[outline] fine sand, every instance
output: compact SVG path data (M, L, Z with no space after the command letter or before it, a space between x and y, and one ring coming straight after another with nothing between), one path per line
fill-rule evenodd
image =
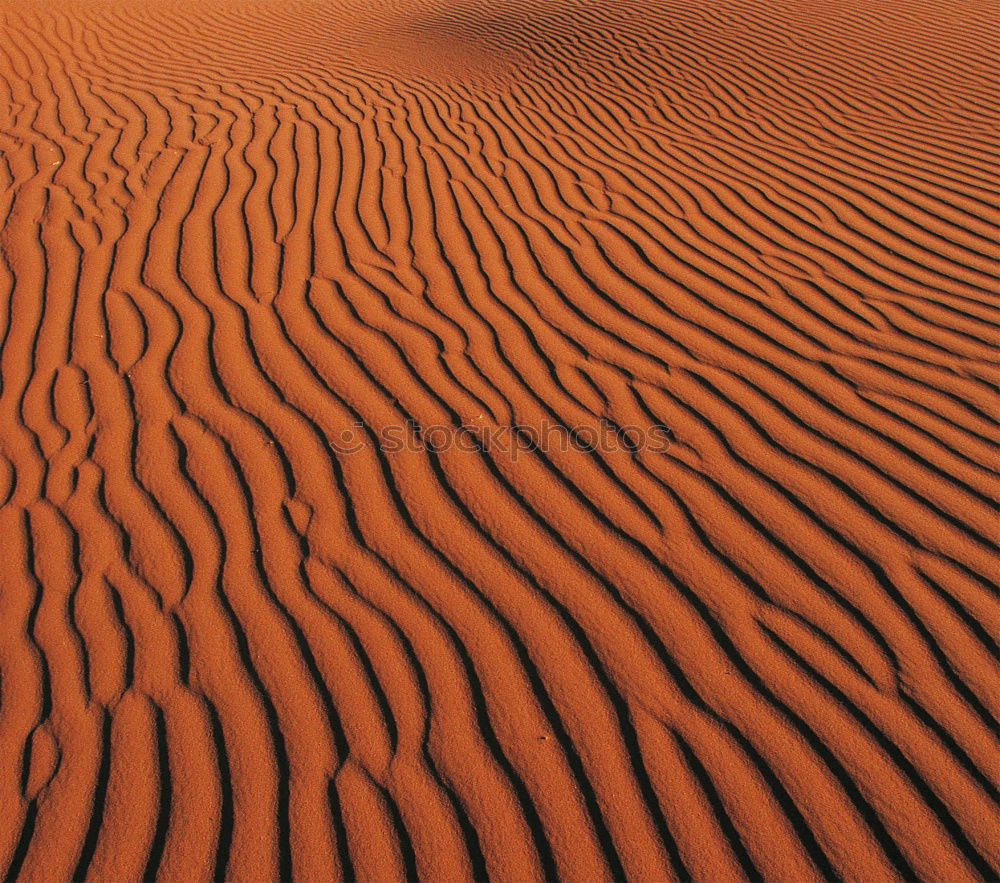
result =
M997 7L962 0L0 0L0 875L36 881L227 880L634 881L995 880L1000 873L997 531L998 464Z

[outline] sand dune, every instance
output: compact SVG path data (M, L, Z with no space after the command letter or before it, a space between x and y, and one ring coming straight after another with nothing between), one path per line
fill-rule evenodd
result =
M982 880L1000 877L997 535L997 58L993 4L936 0L492 0L142 0L0 0L0 870L24 880L402 880Z

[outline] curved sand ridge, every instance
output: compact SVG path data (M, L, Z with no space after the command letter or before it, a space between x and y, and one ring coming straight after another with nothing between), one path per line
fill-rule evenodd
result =
M260 3L77 3L3 0L0 36L0 556L0 868L22 879L466 879L990 879L1000 872L997 790L996 393L996 62L987 3L666 0ZM669 428L669 446L522 449L385 449L384 432L409 423L478 432L540 426Z

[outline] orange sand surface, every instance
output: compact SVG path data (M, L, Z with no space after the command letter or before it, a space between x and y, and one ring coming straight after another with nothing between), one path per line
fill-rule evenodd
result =
M1000 874L998 600L998 113L997 6L960 0L0 0L0 873L22 880L461 881L996 880Z

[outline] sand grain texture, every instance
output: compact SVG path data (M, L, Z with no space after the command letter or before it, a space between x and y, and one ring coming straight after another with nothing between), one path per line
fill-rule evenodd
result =
M0 0L0 869L20 880L404 880L989 880L1000 874L997 534L997 21L992 3L846 0L330 0L323 2ZM419 450L380 447L385 431L410 424L487 432L527 426L670 428L665 449Z

